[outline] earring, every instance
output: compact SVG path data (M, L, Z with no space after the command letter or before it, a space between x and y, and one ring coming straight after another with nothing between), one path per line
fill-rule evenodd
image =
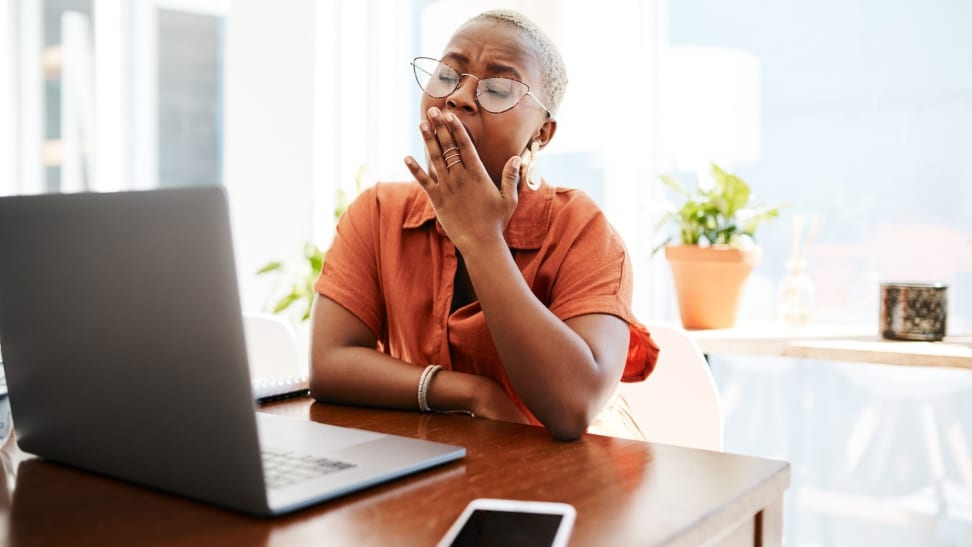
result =
M539 189L541 185L541 180L532 178L532 173L537 152L539 151L540 145L538 141L534 140L531 144L529 151L530 152L527 169L526 180L528 188L535 191Z

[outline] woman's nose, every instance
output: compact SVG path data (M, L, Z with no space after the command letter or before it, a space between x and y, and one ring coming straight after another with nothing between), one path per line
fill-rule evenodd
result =
M452 108L461 109L468 112L473 112L477 109L476 94L478 82L474 77L464 77L457 88L447 97L447 105Z

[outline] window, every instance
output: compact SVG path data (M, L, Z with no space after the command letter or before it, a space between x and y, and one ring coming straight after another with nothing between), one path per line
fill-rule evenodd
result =
M222 182L222 170L223 118L222 114L223 60L223 17L214 15L194 13L160 8L157 13L158 29L158 186L163 187Z
M784 275L784 262L791 254L791 222L795 214L820 215L825 220L809 259L809 274L815 283L818 320L877 324L879 281L935 281L949 284L950 331L967 330L972 321L972 219L965 210L972 201L972 168L965 157L972 144L972 25L972 6L950 2L875 4L828 1L809 4L768 4L751 0L723 3L696 0L670 2L669 35L671 47L701 46L732 49L752 55L760 67L761 154L758 160L739 165L737 171L764 201L790 204L781 219L756 233L766 253L749 288L746 311L749 317L774 318L777 285Z
M223 23L227 9L225 2L214 1L187 3L170 0L134 0L123 2L96 2L92 0L27 0L4 3L3 25L17 28L7 57L11 79L4 79L3 98L11 97L11 126L16 127L3 153L11 158L11 192L106 190L222 182L223 108Z

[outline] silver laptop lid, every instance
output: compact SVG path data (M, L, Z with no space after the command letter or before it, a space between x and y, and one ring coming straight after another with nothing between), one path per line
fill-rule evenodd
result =
M226 197L222 187L208 187L104 194L55 194L0 198L0 335L18 443L24 450L60 462L251 512L267 506L246 356Z

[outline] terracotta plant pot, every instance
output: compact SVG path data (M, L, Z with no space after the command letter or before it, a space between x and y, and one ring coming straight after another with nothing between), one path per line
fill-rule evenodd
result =
M664 249L673 277L683 326L687 329L702 329L729 328L734 326L737 317L745 283L753 268L760 262L761 248L740 249L721 245L706 247L691 245L670 245Z

